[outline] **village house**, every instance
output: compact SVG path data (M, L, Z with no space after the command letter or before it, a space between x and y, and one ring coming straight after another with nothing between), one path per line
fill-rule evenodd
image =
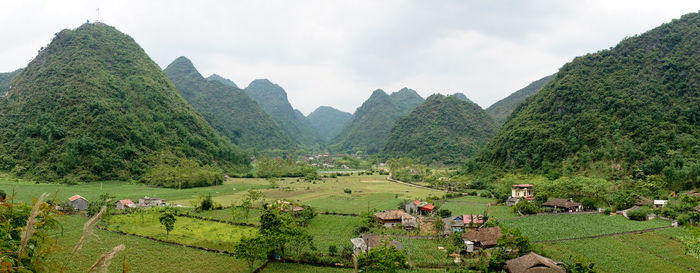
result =
M403 244L397 240L391 239L387 236L382 236L374 234L363 234L359 237L350 240L353 245L353 251L356 256L360 253L369 251L370 249L378 246L387 241L390 246L394 246L398 251L404 248Z
M640 196L635 203L636 206L649 206L653 205L653 200L647 198L642 196Z
M534 185L528 184L517 184L511 186L511 195L506 202L507 206L512 206L518 203L521 199L532 200L534 199Z
M551 259L537 254L533 252L532 252L520 257L506 261L506 268L507 272L512 273L565 273L566 271L563 267L563 263L555 261Z
M557 212L557 210L562 210L566 212L578 212L583 210L583 206L579 203L575 202L571 199L553 198L553 199L546 202L542 204L542 207L552 208L554 212Z
M393 227L397 225L402 224L404 218L414 218L402 210L388 210L374 214L377 221L386 227Z
M165 205L165 200L160 198L144 196L145 197L139 198L138 207L147 207L160 206Z
M445 223L444 234L450 234L454 232L463 232L468 229L475 229L479 227L484 224L484 215L475 215L465 214L463 215L458 215L450 217L444 218L443 221Z
M410 215L407 214L403 216L402 217L401 223L404 229L415 229L419 227L419 225L416 218Z
M406 203L405 207L405 211L410 214L428 213L432 212L435 208L433 204L418 200L414 200L407 203Z
M653 203L654 208L666 207L665 206L667 205L668 201L669 200L654 200Z
M88 208L88 200L85 198L77 194L69 198L69 202L74 209L79 210L84 210Z
M276 203L279 208L280 211L292 212L294 214L302 212L304 210L303 206L302 206L298 204L294 204L288 201L281 200L277 200Z
M477 230L473 230L465 233L462 236L463 239L468 252L471 245L473 252L473 248L475 247L483 249L493 247L497 245L497 241L502 237L502 235L500 227L491 227L487 228L482 228Z
M116 209L121 210L127 209L136 208L136 204L134 204L132 200L128 199L124 199L126 200L120 200L116 202Z

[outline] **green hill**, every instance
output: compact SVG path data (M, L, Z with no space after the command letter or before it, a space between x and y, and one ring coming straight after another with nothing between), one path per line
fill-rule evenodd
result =
M217 74L213 74L205 79L212 81L216 81L225 85L239 89L239 88L234 82L229 79L223 77Z
M518 105L534 94L555 77L555 73L533 82L521 89L513 93L507 97L498 101L487 108L486 111L497 124L501 125L505 122L507 118Z
M63 181L68 182L115 179L124 180L150 178L145 180L162 185L163 180L170 177L183 182L179 175L183 174L198 181L185 180L185 186L202 185L212 182L209 175L221 176L220 166L230 172L248 169L248 159L239 148L220 136L178 93L174 86L157 65L132 38L105 24L83 24L76 29L60 31L51 41L13 81L13 87L6 98L0 100L0 169L28 178L43 181Z
M264 111L269 114L294 142L302 145L311 146L317 145L319 142L318 138L310 127L305 124L303 120L300 120L288 100L287 95L284 89L278 85L273 83L266 79L260 79L252 81L245 90L248 95L259 104Z
M473 102L463 93L456 93L451 96L453 96L463 101L469 102Z
M295 146L285 133L246 93L239 89L230 85L226 85L218 80L210 80L213 76L206 79L197 71L190 60L184 57L179 57L170 64L164 71L182 95L218 132L243 148L258 150L290 150Z
M17 70L10 72L4 73L0 73L0 95L3 95L8 91L10 82L22 69L17 69Z
M462 159L471 157L476 154L479 150L496 133L496 126L489 116L476 104L462 100L455 95L447 96L436 94L427 98L425 102L416 108L407 116L401 118L394 124L383 153L390 157L410 157L425 163L439 162L449 164L459 163Z
M329 148L334 151L339 152L361 152L369 154L379 153L385 145L395 121L409 113L424 100L415 91L405 88L389 95L380 89L374 91L368 100L367 100L354 113L350 122L336 137L331 140Z
M338 110L332 107L326 106L321 106L309 114L308 118L311 124L311 126L319 137L325 142L329 141L340 133L348 124L352 118L352 114Z
M614 177L633 173L637 176L660 174L670 186L697 187L700 176L700 71L700 13L692 13L640 35L625 39L613 48L576 58L562 67L551 82L515 110L481 154L481 161L503 168L517 168L525 170L546 171L551 168L569 172L601 171Z

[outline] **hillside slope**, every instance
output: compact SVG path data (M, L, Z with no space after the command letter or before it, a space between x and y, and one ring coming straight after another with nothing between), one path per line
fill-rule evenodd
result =
M229 79L223 77L217 74L213 74L206 78L206 79L210 81L215 81L223 84L227 86L234 87L238 89L240 89L234 82Z
M289 150L295 146L285 133L245 92L231 85L226 85L218 80L205 79L196 69L190 60L184 57L179 57L170 64L164 71L177 88L180 93L218 132L243 148L257 150Z
M637 175L663 174L667 183L682 187L698 186L700 168L700 77L700 14L692 13L640 35L625 39L613 48L576 58L561 68L552 81L516 109L495 137L482 152L481 161L503 168L520 168L526 170L543 171L552 168L575 172L599 169L615 177L633 173Z
M105 24L83 24L76 29L59 31L53 39L13 81L13 87L6 98L0 100L0 169L40 181L55 181L62 180L67 182L115 179L126 180L140 178L156 167L186 166L188 171L199 166L220 166L230 171L246 169L249 161L239 148L223 138L180 96L174 86L157 65L132 38Z
M311 126L319 137L325 142L329 141L340 133L348 124L352 118L352 114L338 110L332 107L326 106L321 106L308 115Z
M555 74L547 76L533 82L521 89L516 91L507 97L498 101L490 106L485 110L498 125L502 125L515 108L521 103L541 89L545 85L554 78Z
M425 102L416 108L408 115L399 119L394 125L385 147L382 152L390 157L410 157L425 163L439 162L449 164L455 164L476 154L479 150L496 133L496 126L489 116L477 105L471 102L467 102L455 96L445 96L437 94L427 98Z
M5 94L8 91L10 82L22 69L18 69L12 72L0 73L0 96Z

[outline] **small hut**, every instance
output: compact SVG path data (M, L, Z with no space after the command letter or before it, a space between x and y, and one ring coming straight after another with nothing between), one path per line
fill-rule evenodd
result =
M74 209L79 210L84 210L88 208L88 200L85 198L77 194L69 198L69 202Z
M546 257L537 254L533 252L532 252L520 257L506 261L506 266L507 272L512 273L565 273L566 271L562 266L563 264Z

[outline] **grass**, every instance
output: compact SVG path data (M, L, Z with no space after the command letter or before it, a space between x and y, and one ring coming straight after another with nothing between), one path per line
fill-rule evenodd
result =
M244 209L238 207L234 207L230 208L218 210L213 210L198 212L192 212L191 215L198 216L206 218L227 221L231 221L237 223L259 224L259 220L261 215L261 209L250 209L249 214L247 220L244 216Z
M448 202L455 201L459 202L476 203L485 204L494 203L497 201L494 199L485 197L475 196L470 196L466 195L468 196L457 197L457 198L448 199Z
M487 209L487 205L485 204L468 203L456 202L448 202L443 203L440 209L445 209L451 211L453 215L472 214L484 214Z
M349 268L322 267L302 264L270 262L265 268L262 272L265 273L282 273L293 272L316 273L348 273L353 272L353 269ZM422 269L416 268L414 269L404 269L397 271L403 273L414 272L421 273L444 272L444 269Z
M428 267L443 266L447 264L453 264L452 259L448 257L446 252L438 249L439 244L438 240L405 238L399 238L398 240L402 242L408 253L410 261L414 266L423 267Z
M235 244L244 236L252 236L257 233L257 229L251 227L239 226L184 217L176 217L175 227L166 239L166 234L158 219L159 214L154 212L147 212L112 216L109 220L108 228L134 234L143 235L184 244L205 247L213 249L232 251Z
M597 270L610 273L627 272L693 272L700 268L700 260L684 254L684 246L679 242L670 238L666 235L655 231L641 234L631 234L618 236L579 240L544 244L547 254L551 257L561 261L584 260L594 263Z
M635 221L629 220L621 216L610 216L599 214L561 214L559 215L541 215L531 216L510 220L501 221L506 226L512 228L520 228L523 234L534 241L563 239L570 238L576 238L631 231L660 227L671 225L668 221L661 220Z
M327 253L329 245L336 245L339 254L344 246L351 246L350 239L357 237L354 233L355 227L359 224L360 218L349 216L323 215L316 215L310 222L307 228L308 233L314 237L314 243L319 252Z
M66 272L84 272L105 252L122 243L126 246L125 251L120 252L113 261L109 272L120 272L123 259L131 266L131 272L248 272L247 262L226 255L167 244L133 236L126 236L102 230L95 229L97 238L93 237L86 242L83 248L76 255L71 257L71 251L81 237L83 224L89 219L81 216L69 216L59 220L63 226L63 232L55 235L57 242L57 251L49 255L49 261L62 263L66 268Z
M494 217L500 220L514 218L519 216L513 212L511 207L502 205L493 205L488 207L488 213L489 217Z

